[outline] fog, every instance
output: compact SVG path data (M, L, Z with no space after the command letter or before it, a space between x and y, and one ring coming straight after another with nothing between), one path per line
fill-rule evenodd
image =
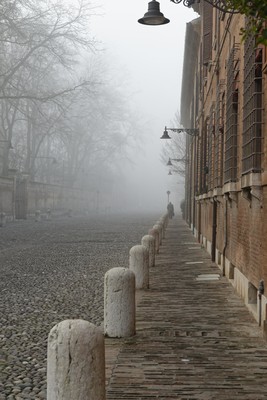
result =
M187 9L181 4L177 5L167 0L161 0L160 8L166 17L170 19L170 23L162 26L144 26L136 22L147 10L147 2L143 0L128 2L121 0L111 2L107 0L97 12L102 15L92 18L92 31L101 42L105 53L119 75L127 77L128 86L124 89L132 94L131 100L135 105L143 125L141 151L135 149L131 155L134 165L123 165L125 180L117 189L124 201L125 206L148 209L165 210L167 202L167 190L171 192L170 199L179 210L180 201L184 195L184 187L181 176L175 175L168 175L168 170L159 158L164 143L160 139L165 125L170 125L180 107L180 97L186 22L195 18L196 14L191 10Z
M186 22L196 17L193 11L165 0L161 1L161 10L171 22L163 26L143 26L136 21L147 11L148 4L143 0L128 2L122 0L110 1L47 0L41 1L14 3L15 11L9 7L9 2L3 2L0 32L0 176L7 178L14 197L21 194L20 205L29 204L28 213L37 208L73 208L89 210L137 211L146 210L163 212L167 205L167 191L171 192L170 198L177 210L184 195L184 185L180 174L168 175L167 157L180 158L177 147L168 148L160 138L166 125L176 125L180 122L174 119L180 107L180 99ZM1 211L12 211L8 197L4 195L0 199Z

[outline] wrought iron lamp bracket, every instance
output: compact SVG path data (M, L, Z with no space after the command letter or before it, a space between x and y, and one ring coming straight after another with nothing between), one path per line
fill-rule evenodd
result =
M182 2L184 6L189 7L190 7L194 4L195 4L196 1L194 0L171 0L172 2L176 4L180 4ZM201 0L197 0L197 3L201 2L199 1Z
M224 0L203 0L205 1L214 7L218 9L217 10L221 11L225 13L232 14L238 14L239 11L233 9L229 9L229 6L225 3L228 3ZM193 6L195 4L200 2L200 0L171 0L172 3L179 4L183 2L183 4L184 6L189 8Z
M192 128L193 129L187 128L166 128L166 130L169 130L177 133L181 133L183 132L190 135L191 136L197 136L198 134L198 129Z
M238 11L233 9L229 9L229 5L228 7L225 0L203 0L210 4L217 9L225 13L235 14L239 12ZM178 4L183 3L183 5L189 8L193 6L195 4L200 2L200 0L171 0L173 3Z

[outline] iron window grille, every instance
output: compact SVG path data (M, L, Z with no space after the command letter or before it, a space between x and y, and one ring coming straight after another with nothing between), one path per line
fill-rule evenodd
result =
M208 190L213 189L214 185L214 141L215 119L215 107L214 103L213 103L210 109L207 128L207 161L205 166L204 167L204 173L205 173L207 178L206 178Z
M205 122L203 131L202 132L202 136L200 144L201 153L200 166L200 191L201 193L205 193L208 191L208 187L207 183L208 179L207 180L208 170L208 143L209 123L209 118L207 118Z
M255 48L255 39L251 37L245 41L244 68L244 99L243 122L243 135L242 158L242 174L246 174L250 172L261 172L262 144L263 105L262 72L263 52L263 48Z
M215 137L215 158L214 181L214 187L219 188L217 187L222 187L223 179L223 171L224 149L224 136L225 102L225 81L221 80L217 86L216 93L216 98L215 121L215 129L214 133Z
M224 174L224 183L237 181L237 146L238 124L238 111L239 89L239 76L240 64L239 51L240 49L238 44L235 44L231 51L227 64L227 79L226 102L226 113L225 136L225 151Z

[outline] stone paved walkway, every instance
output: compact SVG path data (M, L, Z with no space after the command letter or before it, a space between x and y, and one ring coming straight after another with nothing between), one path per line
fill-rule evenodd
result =
M267 399L267 342L263 339L258 325L225 277L214 280L195 280L199 274L221 274L219 268L211 262L209 255L196 241L188 227L180 218L176 218L170 222L154 268L150 272L150 290L138 292L137 319L137 336L127 339L106 339L107 379L107 400L133 399L138 400L158 399L195 400L254 400Z

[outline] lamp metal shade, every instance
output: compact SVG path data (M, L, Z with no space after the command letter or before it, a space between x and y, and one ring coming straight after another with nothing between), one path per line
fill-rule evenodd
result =
M160 139L171 139L171 138L168 133L166 126L162 136L161 135Z
M157 0L153 0L148 3L148 12L145 13L143 18L139 18L138 22L145 25L161 25L166 24L170 22L170 20L164 17L164 16L160 11L159 2L155 1Z
M169 159L166 165L168 166L172 166L173 165L170 158Z

